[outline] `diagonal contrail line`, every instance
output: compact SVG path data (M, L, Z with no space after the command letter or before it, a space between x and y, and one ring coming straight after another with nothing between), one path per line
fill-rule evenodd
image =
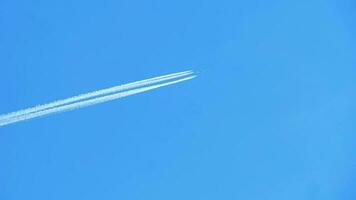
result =
M87 99L118 92L139 87L150 85L156 83L173 79L185 76L187 76L193 73L190 69L189 71L184 71L182 72L165 75L134 82L113 87L100 90L76 96L61 100L55 101L51 103L40 105L30 108L17 111L2 115L0 115L0 121L14 117L18 117L18 116L40 111L59 106Z
M185 78L181 78L177 80L171 81L164 83L143 87L129 90L115 93L108 94L104 96L98 96L94 98L84 100L58 106L48 108L43 110L33 111L19 115L6 118L6 115L0 119L0 126L2 126L14 123L21 121L27 120L43 116L57 113L76 109L93 105L106 102L136 94L151 90L170 85L178 83L192 79L196 77L194 74Z

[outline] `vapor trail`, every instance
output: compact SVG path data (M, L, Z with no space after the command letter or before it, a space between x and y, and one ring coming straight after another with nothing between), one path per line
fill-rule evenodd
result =
M30 112L24 113L20 115L12 116L8 117L7 118L5 114L0 120L0 126L2 126L17 122L31 119L43 116L57 113L76 109L93 105L106 102L132 95L170 85L189 80L194 78L197 76L193 75L185 78L181 78L177 80L171 81L164 83L143 87L115 93L108 94L103 96L96 95L97 97L85 100L75 102L58 106L52 107L42 110L35 111L33 110ZM98 93L99 93L103 90L99 90ZM31 108L26 110L33 109ZM126 86L128 85L130 84L126 84ZM190 74L192 73L187 73ZM138 82L133 82L136 83ZM23 111L18 111L21 112Z
M0 115L0 122L4 120L8 120L10 118L16 118L22 115L26 115L30 113L36 112L63 105L83 100L109 94L118 92L139 87L150 85L156 83L173 79L189 75L193 73L190 69L189 71L185 71L156 77L139 81L137 81L130 83L113 87L100 90L76 96L61 100L55 101L51 103L40 105L30 108L2 115Z

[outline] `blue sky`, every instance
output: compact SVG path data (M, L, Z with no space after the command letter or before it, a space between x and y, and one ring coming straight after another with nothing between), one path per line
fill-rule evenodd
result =
M355 199L356 171L355 144L356 96L355 90L356 56L355 2L351 0L311 0L289 1L276 0L166 1L123 1L119 0L89 1L1 0L0 5L0 114L98 89L169 73L191 69L199 72L199 77L191 81L92 107L24 122L0 128L0 199L8 200L33 199L39 200L86 199L256 199L321 199L326 200Z

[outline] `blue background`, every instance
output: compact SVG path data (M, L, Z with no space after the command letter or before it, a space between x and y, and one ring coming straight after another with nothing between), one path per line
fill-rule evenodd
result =
M165 1L161 0L139 1L119 0L88 1L52 0L0 0L0 114L98 89L145 78L191 69L199 72L199 77L191 81L88 108L6 126L0 128L0 200L127 199L272 199L323 199L356 199L356 126L356 93L355 88L356 54L356 3L352 0L307 0L291 1L273 0Z

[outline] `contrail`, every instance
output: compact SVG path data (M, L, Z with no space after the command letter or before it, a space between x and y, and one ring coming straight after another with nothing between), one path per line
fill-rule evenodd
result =
M101 90L85 94L62 100L56 101L52 103L46 104L39 106L14 112L0 116L0 126L2 126L21 121L28 120L34 118L57 113L84 107L117 99L143 92L174 84L195 78L195 75L190 75L194 72L190 71L186 71L184 72L176 73L135 82L127 84ZM159 84L152 85L152 84L178 78L180 79ZM187 75L188 77L180 78Z
M36 112L54 107L63 105L90 98L93 98L99 96L122 91L135 88L152 84L167 80L189 75L193 73L190 69L189 71L187 71L160 76L153 78L143 80L130 83L113 87L80 95L65 99L61 100L55 101L51 103L40 105L30 108L10 113L4 115L0 115L0 120L1 122L4 118L8 119L11 117L17 117L20 115Z

